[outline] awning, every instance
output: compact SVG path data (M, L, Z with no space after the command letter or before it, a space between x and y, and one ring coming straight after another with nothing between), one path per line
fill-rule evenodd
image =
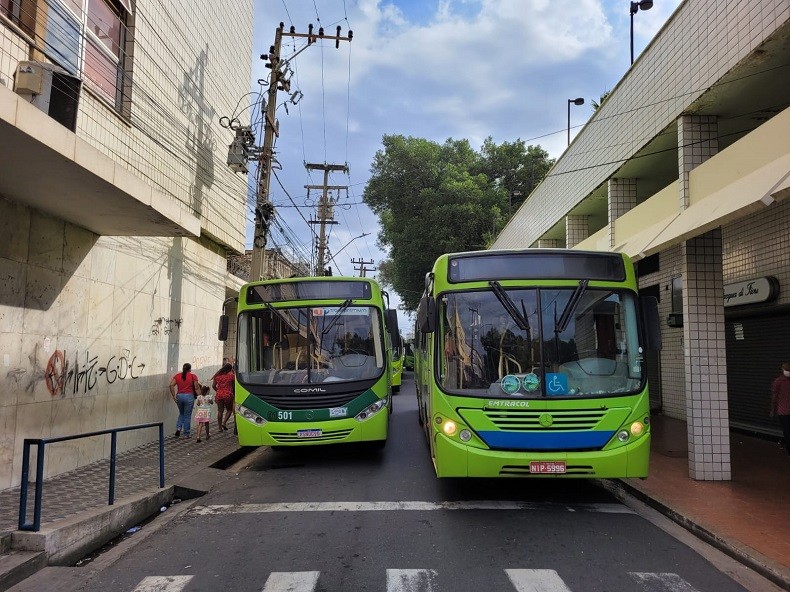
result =
M615 251L623 252L637 260L656 253L713 229L770 206L775 202L790 197L790 153L785 155L742 177L725 187L692 205L686 209L665 218L644 230L629 237L613 246Z

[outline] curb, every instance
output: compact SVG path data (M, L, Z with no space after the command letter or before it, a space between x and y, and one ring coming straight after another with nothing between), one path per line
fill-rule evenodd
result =
M658 511L701 540L719 550L779 586L786 590L790 590L790 570L778 564L750 547L734 542L718 535L667 505L659 499L650 496L636 486L622 480L598 480L602 487L610 492L620 499L625 495L629 495Z

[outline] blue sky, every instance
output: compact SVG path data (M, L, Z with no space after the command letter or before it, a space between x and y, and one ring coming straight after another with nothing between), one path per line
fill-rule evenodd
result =
M272 232L272 244L310 253L312 242L311 227L304 221L314 214L315 192L308 197L304 185L322 183L321 173L307 173L303 162L348 163L350 175L333 173L329 184L349 186L348 196L341 194L329 241L335 272L356 276L351 258L377 262L386 255L377 244L377 219L360 201L372 160L384 134L404 134L438 141L465 138L477 149L488 135L498 143L519 139L545 148L553 158L559 156L567 145L567 98L584 97L585 105L571 107L571 137L592 115L591 101L614 87L630 66L628 0L255 0L252 91L267 90L256 82L269 74L258 56L272 45L278 22L305 33L310 23L334 34L337 25L353 30L352 43L318 42L292 59L292 91L299 89L304 95L296 106L279 107L280 134L276 146L279 178L286 191L273 179L271 194L282 228ZM634 18L634 51L637 58L682 0L656 0L651 10L638 12ZM281 56L287 59L305 43L285 37ZM286 93L279 93L279 102L286 101ZM246 241L251 245L251 227Z

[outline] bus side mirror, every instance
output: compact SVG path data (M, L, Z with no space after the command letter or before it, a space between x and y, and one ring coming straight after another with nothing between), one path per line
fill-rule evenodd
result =
M435 331L436 321L436 302L434 298L430 296L423 296L420 302L417 313L417 328L423 333L432 333Z
M658 351L662 349L661 326L658 310L658 303L656 298L651 296L642 296L640 299L640 308L642 320L642 324L645 335L646 349L652 351Z
M218 339L221 341L226 341L228 337L229 320L228 316L224 314L220 316L219 320Z
M385 309L385 321L387 330L391 337L391 340L394 346L400 334L398 324L397 310L393 309Z

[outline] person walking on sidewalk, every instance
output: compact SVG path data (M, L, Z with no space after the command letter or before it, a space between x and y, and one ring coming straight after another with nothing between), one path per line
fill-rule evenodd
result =
M783 433L785 450L790 454L790 362L785 362L780 365L781 373L773 382L771 388L771 408L770 415L779 417Z
M195 402L197 409L195 416L197 427L196 442L201 442L202 429L205 425L206 440L210 439L210 428L211 410L214 403L214 398L210 393L210 388L207 386L202 386L200 395L196 398Z
M228 430L227 423L234 411L235 387L235 377L232 364L228 362L223 365L215 374L212 378L212 386L216 392L215 398L218 409L218 425L220 430Z
M169 386L171 396L178 406L179 413L175 435L176 439L180 436L183 428L184 438L190 438L191 417L197 393L200 392L201 386L196 375L191 372L191 364L185 363L182 368L182 372L175 375L172 379Z

